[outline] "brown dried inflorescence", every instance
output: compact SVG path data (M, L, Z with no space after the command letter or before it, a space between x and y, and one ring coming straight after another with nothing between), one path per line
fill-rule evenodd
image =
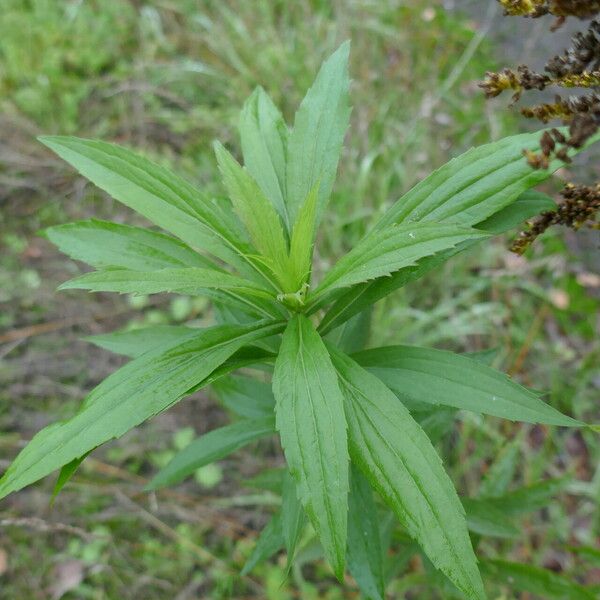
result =
M551 58L546 64L543 74L532 70L526 65L521 65L515 70L505 68L496 73L488 72L484 81L480 84L487 97L496 97L506 90L513 91L512 103L517 102L526 90L543 90L552 86L562 88L577 88L583 91L582 95L566 97L557 94L553 102L542 103L522 108L521 113L526 117L546 123L552 120L559 120L569 128L565 130L552 129L542 134L539 153L524 149L524 154L529 164L534 168L548 168L552 159L557 159L570 164L569 149L580 148L600 130L600 20L590 20L586 31L578 32L572 37L571 46L562 53ZM561 224L577 229L584 223L592 223L597 215L600 192L598 187L581 186L568 184L562 193L564 200L557 210L544 213L514 242L512 249L520 254L531 244L534 239L552 225ZM535 18L550 14L556 16L558 20L551 29L557 29L567 17L572 16L582 19L591 19L600 14L600 0L498 0L504 8L507 15L518 15Z
M586 32L578 32L572 38L572 42L571 47L566 50L561 54L551 58L545 66L545 70L554 78L559 78L575 74L581 74L587 71L597 71L600 67L600 39L598 36L600 33L600 24L596 19L590 22Z
M576 230L584 226L598 228L600 224L595 221L596 216L600 210L600 184L593 186L575 185L569 182L561 192L564 200L555 210L543 212L530 226L526 231L521 232L511 246L511 250L519 254L523 253L539 235L546 231L551 225L564 225Z
M590 18L596 15L600 10L600 0L498 0L505 10L505 14L513 16L523 16L537 18L549 14L554 15L560 18L565 18L569 16L575 16L581 18Z
M487 72L485 80L479 84L485 93L486 97L496 97L506 90L514 90L513 101L517 101L524 90L529 90L533 89L542 90L546 88L552 81L550 77L530 70L526 65L519 65L516 71L506 68L497 73L493 72Z

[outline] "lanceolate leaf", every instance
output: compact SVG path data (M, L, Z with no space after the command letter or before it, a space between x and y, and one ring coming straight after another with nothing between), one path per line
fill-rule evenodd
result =
M468 533L464 511L450 478L445 472L440 459L426 435L397 398L378 378L369 373L348 357L329 346L344 394L351 458L390 507L411 536L415 538L434 565L439 569L470 599L478 600L486 598Z
M492 560L488 559L481 562L482 571L487 579L493 580L504 588L513 592L528 592L546 600L592 600L597 599L597 595L590 590L561 575L545 569L528 565L499 560Z
M287 273L287 262L288 248L280 217L271 203L248 172L242 168L226 149L221 144L215 143L215 152L224 183L236 212L246 228L255 247L267 261L280 283L285 286Z
M193 248L200 248L229 263L250 277L259 268L250 260L251 249L243 239L242 231L230 213L210 201L190 184L167 169L116 145L104 142L70 137L44 136L39 139L87 178L114 198L141 214L157 225L174 234Z
M290 321L284 333L280 351L276 361L273 382L273 389L276 401L276 421L289 469L297 485L300 499L320 539L326 556L340 580L343 575L346 549L348 474L348 453L342 394L339 388L335 371L323 342L308 319L301 315L296 315Z
M273 297L269 289L259 284L225 272L202 268L191 268L163 269L155 271L137 271L125 269L112 269L88 273L62 284L58 289L86 289L92 291L147 294L152 294L164 292L171 292L196 295L201 294L203 289L233 290L249 295L268 299Z
M442 166L418 184L393 205L378 223L375 229L382 229L393 223L420 221L451 222L469 226L479 223L507 206L526 190L537 185L549 177L551 173L563 165L562 161L554 159L548 169L533 169L524 158L523 149L538 150L540 142L540 131L507 137L495 142L473 148ZM588 146L600 139L599 135L589 141Z
M240 348L254 341L281 331L281 324L261 322L250 326L219 326L199 331L196 337L166 350L151 351L132 361L105 380L89 394L78 413L69 420L50 425L37 434L17 457L0 481L0 498L45 476L112 438L118 438L130 429L168 408L205 380Z
M146 489L156 489L176 484L192 474L201 467L221 459L235 451L252 442L275 432L274 417L264 417L260 419L245 419L232 424L214 430L198 438L182 450L155 476Z
M473 359L447 351L409 346L391 346L364 351L354 355L355 359L379 378L391 389L403 396L436 405L444 405L513 420L567 426L580 426L584 424L562 414L542 401L538 396L511 380L508 376Z
M271 202L281 217L288 230L289 224L285 202L286 194L286 153L288 134L288 130L281 114L265 91L259 86L245 103L241 113L239 127L244 163L249 172L259 185L265 195Z
M423 224L416 224L405 226L393 226L369 235L360 242L349 253L342 257L328 273L314 293L314 297L318 297L328 290L345 287L387 275L406 267L415 265L418 260L454 246L469 239L483 239L487 234L473 229L467 229L451 225Z
M377 509L369 483L358 469L353 467L352 471L349 501L348 528L348 552L347 556L349 569L364 596L371 600L384 600L385 586L383 555L380 537L379 521Z
M317 215L321 216L332 190L343 141L350 118L348 61L350 45L347 41L323 64L312 86L307 93L296 114L293 129L289 137L286 176L287 202L290 225L294 224L301 204L316 184L320 181Z
M215 268L214 264L177 239L164 234L137 227L96 220L89 220L60 225L45 230L47 237L64 253L74 259L82 261L97 268L118 267L141 271L150 271L159 269L188 267Z

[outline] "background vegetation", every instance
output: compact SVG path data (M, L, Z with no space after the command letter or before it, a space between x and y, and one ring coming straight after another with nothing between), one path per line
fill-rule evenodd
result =
M92 216L131 223L137 218L90 186L34 140L38 133L74 134L116 141L158 158L215 194L222 193L210 144L216 136L236 152L236 120L243 101L258 83L264 86L289 119L324 57L343 39L352 38L353 116L325 231L336 233L318 241L322 260L329 263L349 248L387 205L434 168L469 147L516 131L520 124L500 102L486 103L476 85L506 47L523 47L522 37L508 37L495 3L452 3L387 0L310 1L114 0L91 1L3 0L0 38L0 471L40 426L72 413L85 393L119 365L121 360L80 340L87 334L157 323L212 322L210 307L194 298L161 296L129 298L53 290L81 268L58 254L37 232L45 226ZM337 587L324 567L297 567L285 582L282 565L266 564L241 581L237 575L274 500L266 482L248 482L263 464L279 465L279 451L268 442L197 473L196 479L175 489L150 496L140 491L149 477L192 437L224 423L224 410L204 392L92 456L51 507L51 480L13 496L0 506L0 598L182 599L187 598L358 598L353 581ZM505 239L449 262L440 272L402 290L375 308L372 337L378 343L413 343L465 351L499 348L495 364L534 388L550 390L549 403L573 416L598 423L600 379L598 232L590 243L560 230L547 233L523 259L508 252ZM560 571L587 584L600 584L599 441L591 433L525 425L461 414L451 438L440 441L451 476L463 494L475 494L480 485L516 486L565 475L558 498L527 519L521 537L485 547L515 560ZM427 598L420 564L414 564L390 586L391 597ZM589 548L576 556L568 551L571 544ZM544 39L538 23L531 29Z

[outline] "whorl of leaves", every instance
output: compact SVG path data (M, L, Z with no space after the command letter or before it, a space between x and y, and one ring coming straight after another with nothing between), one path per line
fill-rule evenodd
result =
M542 73L534 71L526 65L519 65L516 70L505 68L498 72L488 72L480 86L488 98L495 97L507 90L513 91L512 102L517 102L526 90L544 90L552 86L560 88L577 88L584 91L579 96L566 97L556 94L553 102L547 102L521 108L521 115L546 123L552 120L559 120L568 127L568 133L554 129L543 133L539 152L523 151L528 162L534 169L545 169L554 158L570 163L569 150L583 147L589 139L600 130L600 20L594 19L589 22L587 30L578 32L572 37L571 46L562 53L548 60ZM598 210L598 187L569 184L562 193L563 201L556 210L543 213L513 242L512 250L522 254L541 233L553 224L561 224L576 229L584 225L595 227ZM591 19L600 15L600 1L578 0L499 0L507 15L517 15L535 18L550 14L559 18L550 29L556 30L568 16Z

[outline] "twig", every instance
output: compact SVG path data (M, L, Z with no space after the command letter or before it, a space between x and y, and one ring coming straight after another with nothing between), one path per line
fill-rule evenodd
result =
M60 532L67 533L71 535L75 535L87 541L91 541L101 537L95 534L91 534L80 528L62 523L50 523L39 518L32 517L26 518L12 518L0 519L0 527L6 527L13 526L33 529L37 531L47 533Z

